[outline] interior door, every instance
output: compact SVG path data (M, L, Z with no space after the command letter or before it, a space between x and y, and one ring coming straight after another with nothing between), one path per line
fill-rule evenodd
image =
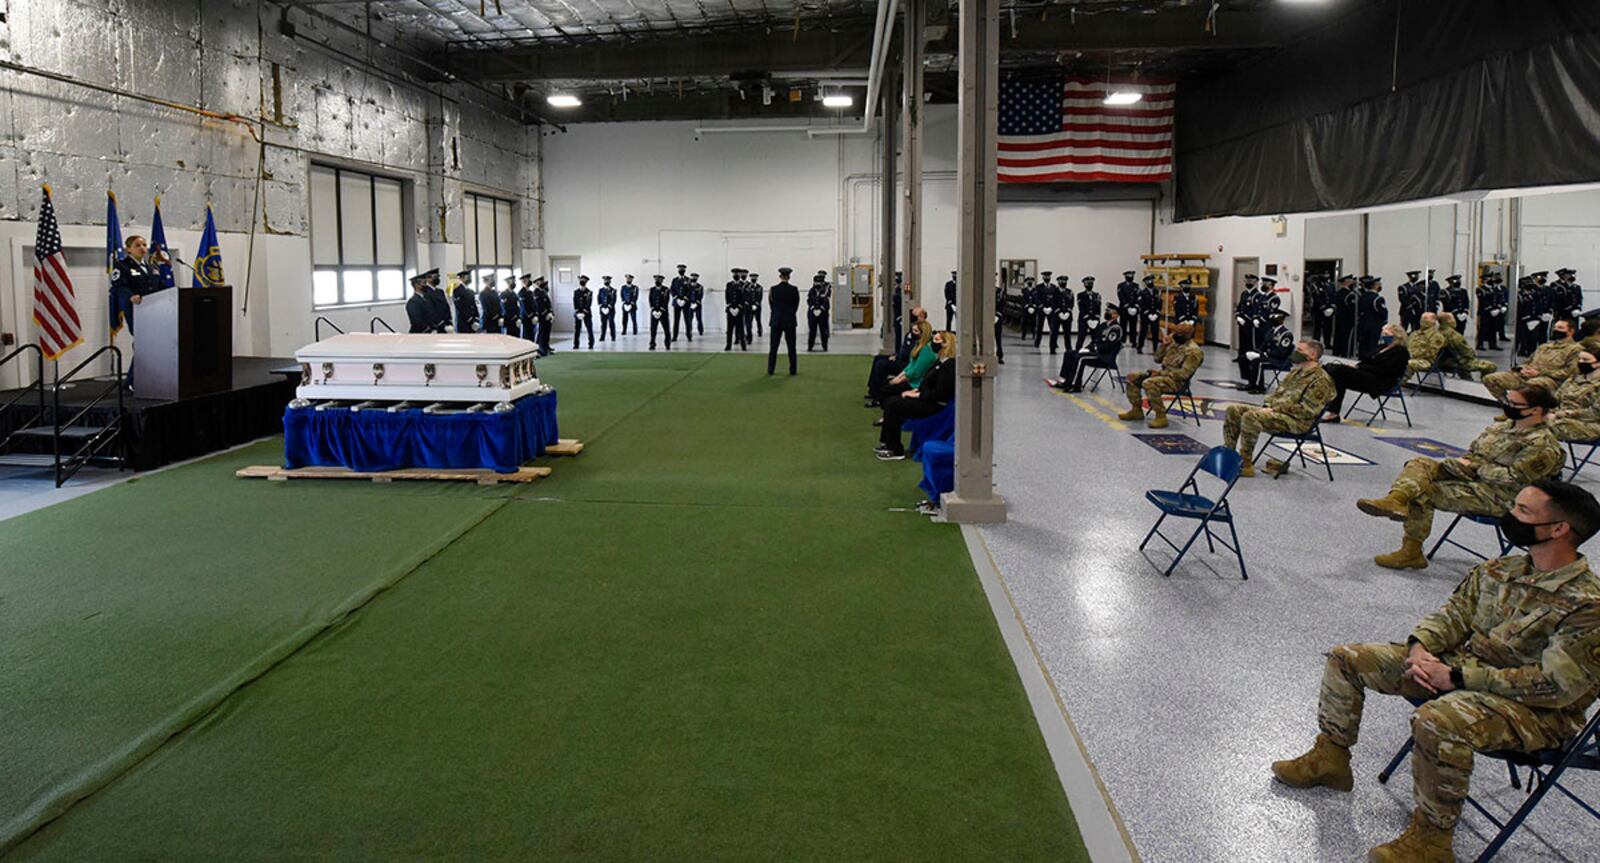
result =
M563 330L572 324L572 294L578 286L578 278L581 273L581 256L551 256L549 268L553 306L556 312L556 330Z

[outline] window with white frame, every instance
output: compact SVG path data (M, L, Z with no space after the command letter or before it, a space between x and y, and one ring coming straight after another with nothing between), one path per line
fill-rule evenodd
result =
M476 283L483 284L484 275L495 274L503 286L516 275L515 252L512 202L470 192L464 195L464 244L463 254L464 268L474 270Z
M406 225L403 202L403 181L345 168L314 164L311 169L310 187L313 276L313 303L316 308L403 302L407 299L406 276Z

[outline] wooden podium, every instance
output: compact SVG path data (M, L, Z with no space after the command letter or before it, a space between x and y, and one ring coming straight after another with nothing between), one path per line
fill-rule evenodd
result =
M232 385L232 292L230 286L203 288L171 288L143 296L135 312L135 351L137 396L144 398L179 400L230 390Z

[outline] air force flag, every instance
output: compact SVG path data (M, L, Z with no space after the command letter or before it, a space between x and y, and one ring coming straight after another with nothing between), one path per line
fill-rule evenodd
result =
M220 247L212 211L208 203L205 226L193 268L194 276L192 287L214 287L226 285L223 272Z

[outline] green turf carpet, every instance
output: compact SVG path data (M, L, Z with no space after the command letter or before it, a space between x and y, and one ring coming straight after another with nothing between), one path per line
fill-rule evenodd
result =
M253 583L255 571L305 535L318 551L300 556L299 592L318 595L305 581L393 584L221 702L220 706L15 849L16 859L1087 859L1083 846L956 529L887 508L915 500L916 465L876 462L868 413L856 405L864 359L804 357L802 377L766 379L760 358L695 355L562 355L540 367L560 389L562 433L587 442L581 457L554 461L555 476L517 491L434 486L244 483L227 474L259 453L209 461L121 489L170 501L168 506L259 520L207 564ZM132 562L120 577L152 584L146 605L206 608L215 641L252 640L263 627L222 592L182 598L179 572L213 571L190 562L190 535L180 545ZM343 503L350 521L431 555L421 565L372 539L339 544L303 531ZM193 666L216 644L188 637L169 646ZM103 655L95 676L119 681L138 664ZM124 641L152 637L149 627L123 618ZM76 521L72 502L37 515Z

